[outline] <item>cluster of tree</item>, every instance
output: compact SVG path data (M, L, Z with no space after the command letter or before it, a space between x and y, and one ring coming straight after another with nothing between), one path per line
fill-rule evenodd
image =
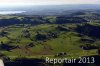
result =
M92 11L80 11L78 12L72 13L71 16L75 16L83 18L88 21L95 20L100 20L100 14L95 12L95 11L90 12Z
M57 30L62 31L68 31L70 30L66 27L60 25L56 27Z
M58 24L62 24L71 23L81 23L86 22L88 21L83 18L79 17L57 17L56 22L54 23Z
M80 48L84 50L89 50L94 49L98 49L98 47L92 44L83 44L85 45L80 45Z
M0 19L0 24L1 28L3 26L13 25L18 24L29 24L34 25L47 23L54 24L60 24L71 23L75 23L88 22L84 19L79 17L68 17L62 16L56 17L58 16L54 17L56 16L53 17L53 16L50 18L46 18L47 16L43 17L26 17L20 18L20 19L16 17L7 19Z
M4 50L9 51L13 49L18 48L18 46L14 46L6 44L1 41L0 46L0 50Z
M67 56L67 53L65 52L62 52L58 53L54 56L57 57L62 57Z
M47 34L43 34L39 32L38 31L35 37L36 40L45 40L53 38L57 38L58 37L58 33L54 32L48 32Z
M81 25L83 26L79 25L75 30L76 32L86 35L93 38L100 38L100 26L97 26L85 23L86 24Z
M20 19L13 17L15 18L4 19L0 19L0 25L1 27L6 26L18 24L33 24L31 25L41 24L42 22L42 21L38 19L33 19L32 21L32 18L27 18L25 17Z
M3 37L8 35L8 32L3 30L0 32L0 36L2 36Z
M95 42L95 40L89 37L86 37L82 36L80 40L80 42L85 43L83 42L87 43L90 43L91 44Z
M30 47L34 47L36 45L33 43L29 43L28 45L27 43L25 47L30 48Z
M22 32L22 36L28 38L30 38L31 35L29 31L27 30L23 30Z
M75 29L75 31L82 35L80 41L81 42L85 44L79 46L81 47L81 48L85 50L95 49L99 49L97 48L100 47L98 44L94 43L95 41L96 43L96 39L100 39L100 33L99 35L100 31L100 26L96 25L91 25L93 24L84 23L86 24L78 25L77 26ZM83 37L86 36L88 37Z
M1 28L3 26L13 25L16 24L20 24L20 20L16 18L11 18L7 19L0 19L0 24Z

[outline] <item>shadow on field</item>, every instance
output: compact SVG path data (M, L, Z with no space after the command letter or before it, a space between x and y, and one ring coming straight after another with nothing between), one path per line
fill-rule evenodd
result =
M46 60L38 59L18 59L13 62L5 62L5 66L60 66L62 65L60 64L54 65L50 64L46 64L45 61ZM61 66L99 66L100 66L100 56L98 55L94 55L96 56L88 56L90 57L94 57L95 59L95 63L89 63L91 64L87 63L83 63L85 64L79 63L81 64L78 63L79 59L76 60L76 63L71 64L65 63Z
M43 61L44 63L45 61L41 59L18 59L13 62L5 62L5 66L41 66Z

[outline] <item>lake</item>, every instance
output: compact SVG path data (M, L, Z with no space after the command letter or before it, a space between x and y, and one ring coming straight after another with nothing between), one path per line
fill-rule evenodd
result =
M27 11L0 11L1 16L2 15L13 14L23 13Z

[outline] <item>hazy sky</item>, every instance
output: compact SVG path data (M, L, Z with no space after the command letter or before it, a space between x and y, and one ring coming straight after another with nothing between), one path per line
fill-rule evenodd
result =
M54 5L59 4L99 4L100 2L100 0L0 0L0 5L30 5L28 4L37 5L47 5L48 3L48 5L52 4L56 4Z

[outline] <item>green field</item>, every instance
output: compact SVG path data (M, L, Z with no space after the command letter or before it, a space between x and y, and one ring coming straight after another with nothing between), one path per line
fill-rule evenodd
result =
M17 48L13 48L9 50L2 48L1 48L0 52L7 56L11 58L22 57L39 58L44 57L42 56L47 57L53 57L57 54L63 52L68 54L64 57L73 57L78 58L76 57L86 56L97 55L98 53L97 54L97 49L95 49L85 50L80 47L81 45L85 45L89 43L84 41L82 42L80 42L82 37L86 37L84 36L91 38L91 37L85 35L81 36L78 36L81 34L77 32L72 29L77 27L76 24L66 24L62 25L52 24L42 24L40 25L32 26L26 27L28 26L23 26L23 27L19 25L18 27L18 25L8 26L5 28L1 28L1 33L4 32L8 33L3 36L0 36L0 39L1 45L4 44L10 47L7 48L11 48L10 46L16 47L17 45ZM98 38L94 43L91 44L93 45L97 45L95 44L99 42L100 42ZM41 34L39 38L36 39L37 33ZM51 37L50 35L49 38L46 38L44 37L49 35L49 33L51 33ZM27 46L31 43L34 46ZM55 36L54 38L53 34L55 35L57 34L56 38ZM60 28L57 27L60 26ZM65 30L60 30L63 29ZM97 41L98 39L98 42Z

